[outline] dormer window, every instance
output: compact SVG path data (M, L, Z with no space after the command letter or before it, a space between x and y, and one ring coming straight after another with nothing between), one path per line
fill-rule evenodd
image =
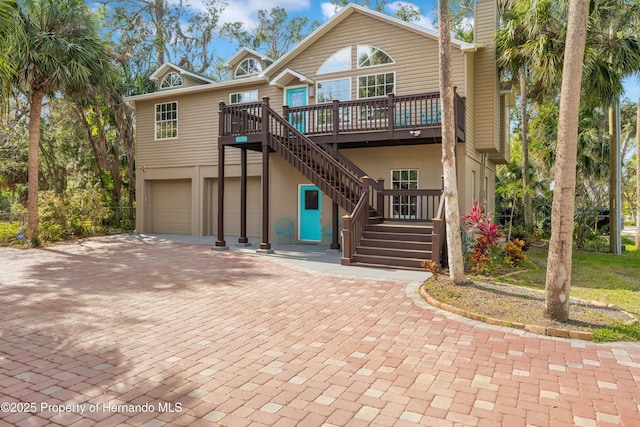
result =
M182 78L178 73L174 72L171 72L166 75L165 76L162 81L160 87L161 89L165 89L182 86L183 82Z
M322 74L343 71L347 71L351 70L351 47L345 47L331 55L319 68L317 74Z
M358 68L368 67L395 63L393 59L385 52L383 50L373 46L367 45L358 45L357 48Z
M237 68L235 73L235 77L245 77L258 74L262 71L262 67L260 63L256 59L250 58L243 61Z

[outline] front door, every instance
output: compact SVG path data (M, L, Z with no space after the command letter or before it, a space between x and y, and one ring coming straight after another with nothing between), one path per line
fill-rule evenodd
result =
M290 107L298 107L307 105L307 87L290 88L286 90L286 104ZM306 118L306 114L302 112L289 113L288 121L299 131L304 133L306 128L305 124Z
M320 241L322 229L321 220L321 207L322 198L319 188L313 185L300 185L299 190L299 240L304 241Z

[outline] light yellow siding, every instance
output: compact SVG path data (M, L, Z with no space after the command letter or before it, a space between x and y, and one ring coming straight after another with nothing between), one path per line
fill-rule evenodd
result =
M496 48L494 40L498 22L498 13L497 6L493 0L483 0L476 3L476 12L475 17L477 25L475 35L477 43L484 43L485 47L479 49L476 55L476 76L475 141L476 150L487 153L497 153L499 149L499 125L500 121L499 114L498 70L496 62Z
M510 143L509 136L510 138L509 125L509 109L506 104L506 96L500 96L500 149L499 153L490 155L490 159L497 164L507 164L510 159Z
M136 102L136 112L137 164L155 168L162 167L175 167L201 165L218 165L218 113L220 100L228 104L231 93L248 90L254 88L241 87L243 88L220 91L206 91L193 94L168 96L162 100L140 101ZM155 140L155 105L161 103L178 101L178 137L174 139ZM273 97L277 99L281 97L277 88L265 85L257 88L259 97ZM227 149L225 155L225 164L239 164L240 149ZM259 154L249 152L248 162L253 163L261 161Z
M286 67L316 81L351 77L351 99L357 99L357 76L391 72L396 72L396 95L414 94L439 91L439 73L437 40L364 15L354 13L290 61L274 71L272 75L279 75ZM392 57L396 63L357 69L357 45L373 45L383 50ZM316 74L319 68L334 52L351 45L352 67L349 71L325 74ZM454 85L458 87L458 93L465 97L464 55L456 46L452 50L452 64Z

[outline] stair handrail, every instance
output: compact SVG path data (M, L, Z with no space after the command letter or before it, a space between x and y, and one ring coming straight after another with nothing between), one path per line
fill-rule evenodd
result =
M341 261L341 265L350 265L357 247L360 243L369 218L369 190L365 187L360 198L353 211L350 215L346 215L342 217L343 225L342 235L343 239L343 254ZM366 176L365 181L370 180Z
M271 108L267 102L266 107L268 120L276 122L279 126L269 125L268 142L271 147L315 184L326 194L348 212L352 212L361 197L363 189L362 179L317 144L311 140ZM330 175L334 182L330 182L329 177L320 175L305 160L315 160ZM308 147L307 153L316 158L302 158L293 150L294 146L303 150ZM335 185L336 181L343 187L342 191ZM353 197L348 197L345 193L347 189Z

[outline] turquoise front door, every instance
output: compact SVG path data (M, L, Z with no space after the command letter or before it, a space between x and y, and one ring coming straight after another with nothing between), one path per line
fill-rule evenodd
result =
M322 197L319 188L313 185L300 185L299 190L299 240L304 241L320 241L322 229L321 220Z
M307 106L307 87L300 87L298 88L286 89L286 104L290 107ZM289 113L288 121L299 131L304 133L306 128L305 124L306 118L306 114L302 112Z

